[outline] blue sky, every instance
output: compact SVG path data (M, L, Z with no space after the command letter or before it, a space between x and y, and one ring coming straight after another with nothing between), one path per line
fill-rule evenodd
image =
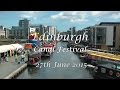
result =
M120 20L120 11L0 11L0 25L4 25L2 26L11 28L13 26L17 26L20 19L27 18L31 21L31 24L40 24L47 25L56 26L59 31L65 31L69 29L71 27L75 26L77 30L79 30L89 26L94 26L92 25L99 24L101 22L119 22Z

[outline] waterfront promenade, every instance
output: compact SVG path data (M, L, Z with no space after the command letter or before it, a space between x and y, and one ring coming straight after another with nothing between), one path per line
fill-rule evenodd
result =
M9 57L8 60L8 62L1 62L0 65L0 79L4 79L6 77L19 68L26 63L24 62L27 61L27 57L26 56L25 61L19 64L16 62L15 61L15 57L13 56L14 57ZM22 60L21 59L21 56L18 56L18 61Z

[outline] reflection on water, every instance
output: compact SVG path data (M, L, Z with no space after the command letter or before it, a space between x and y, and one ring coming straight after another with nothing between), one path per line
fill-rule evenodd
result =
M32 75L33 74L38 73L36 72L40 69L36 67L28 67L27 70L28 70L28 74Z
M17 77L17 79L91 79L93 78L89 71L87 69L80 67L58 67L54 68L50 67L43 67L41 68L37 67L28 67L22 74ZM62 52L56 53L59 47L61 47L61 46L65 48L67 46L66 43L67 42L59 42L57 45L57 47L55 51L51 56L50 58L44 58L42 61L42 63L45 63L50 61L50 64L53 65L54 65L55 62L64 63L68 63L72 64L75 63L77 64L82 63L80 59L79 60L79 56L71 52Z

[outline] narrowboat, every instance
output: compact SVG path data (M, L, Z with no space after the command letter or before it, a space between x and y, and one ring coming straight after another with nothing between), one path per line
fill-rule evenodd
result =
M110 53L98 52L93 52L95 53L91 52L92 53L88 52L90 53L88 54L92 56L91 63L91 64L95 66L95 67L92 73L94 78L101 79L120 79L120 55L115 55Z
M90 64L91 64L92 59L91 55L87 54L89 53L85 53L81 56L85 57L81 60L83 60L83 62Z
M79 56L79 58L83 60L86 56L85 53L81 53Z
M92 74L94 75L92 76L96 79L120 79L120 62L113 62L108 61L106 62L107 63L99 64L96 66L95 67Z
M54 49L56 49L57 43L56 41L52 41L52 43L50 44L52 44Z
M37 66L41 61L41 54L38 50L37 52L33 52L32 54L28 54L28 58L27 65L30 66Z
M75 43L71 41L69 41L67 45L68 49L69 48L71 47L72 49L75 45Z
M54 46L50 44L47 44L43 45L42 49L44 50L41 52L43 57L44 55L45 57L48 56L49 58L54 51Z

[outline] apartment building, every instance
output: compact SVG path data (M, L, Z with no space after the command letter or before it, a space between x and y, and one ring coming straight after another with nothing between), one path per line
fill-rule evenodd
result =
M91 26L87 29L89 29L89 43L93 46L91 47L95 47L99 49L106 49L107 50L112 48L119 49L120 49L120 23L118 22L101 22L100 24L93 26Z
M0 28L0 39L7 38L8 38L9 33L9 29L4 27L1 25Z
M112 47L113 47L113 38L114 34L113 36L114 31L114 27L112 26L102 26L98 25L96 26L90 27L91 34L90 37L91 46L92 44L94 48L95 47L99 49L108 49Z
M98 25L106 26L105 25L109 26L113 26L114 27L113 36L113 46L112 47L116 49L120 49L120 22L102 22ZM109 35L109 37L110 37L110 36Z
M28 39L29 31L29 20L25 19L22 20L19 20L19 24L18 25L20 26L12 26L11 30L9 30L9 38L15 39L13 38L20 39Z

